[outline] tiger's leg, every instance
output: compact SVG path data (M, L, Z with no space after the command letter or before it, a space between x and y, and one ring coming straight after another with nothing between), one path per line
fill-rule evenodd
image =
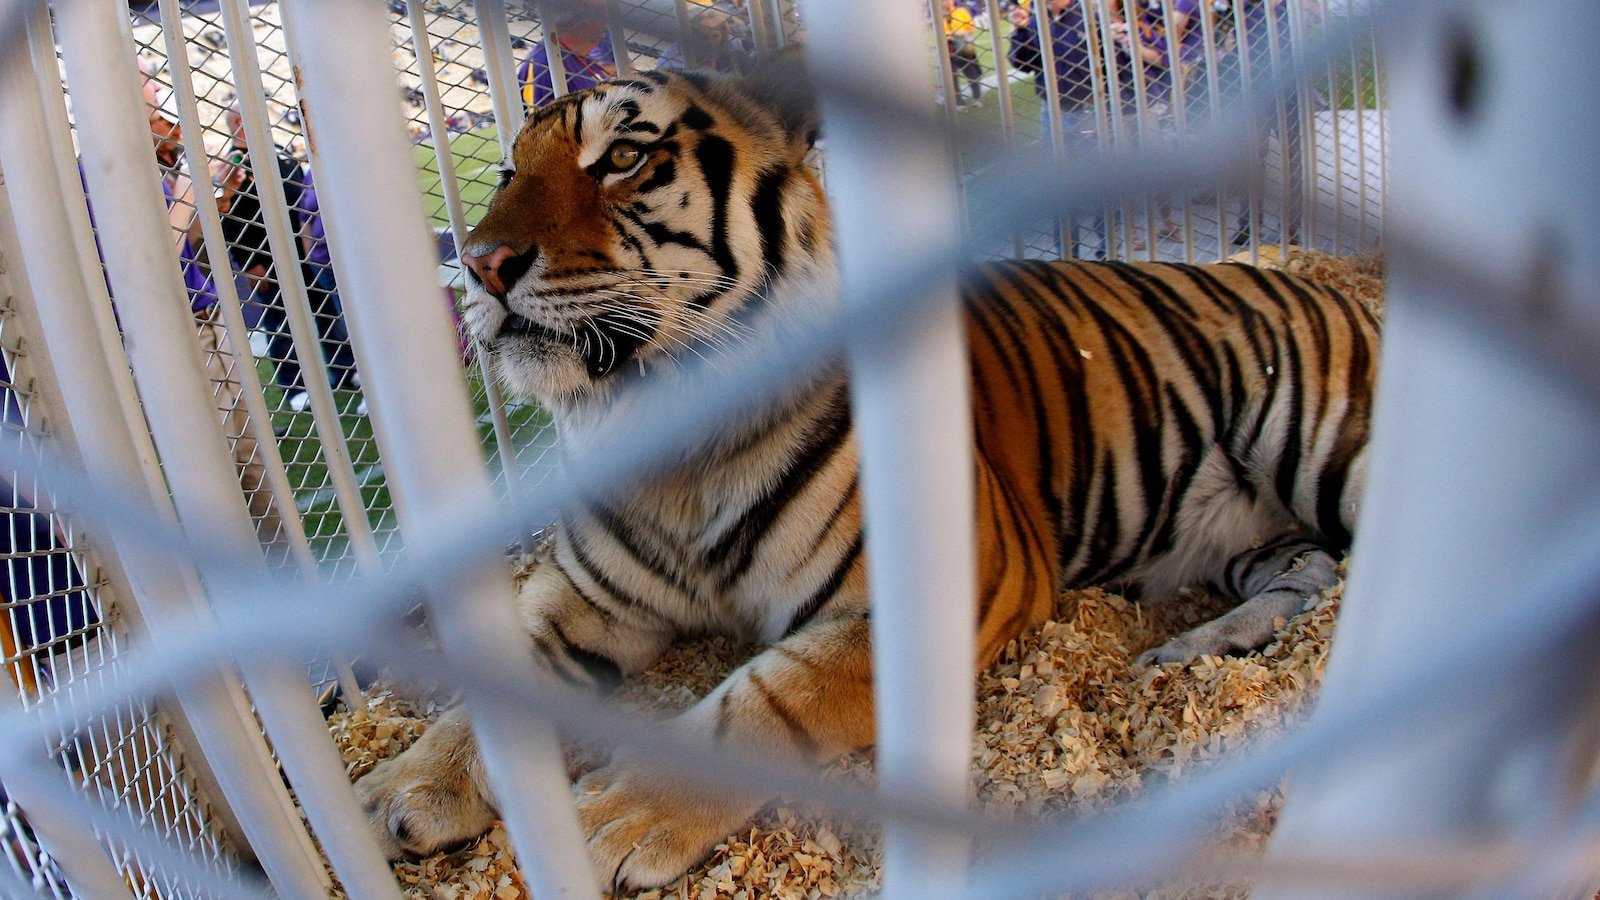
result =
M1243 602L1232 610L1138 656L1138 666L1175 662L1186 664L1202 656L1252 650L1266 644L1274 636L1277 619L1295 616L1338 581L1337 562L1323 547L1293 535L1238 554L1229 561L1215 586Z
M731 744L762 759L785 758L805 763L820 763L874 741L869 622L863 614L849 614L813 623L771 647L735 671L710 694L672 722L671 727ZM608 765L585 776L577 785L578 809L601 885L618 893L668 884L705 856L716 844L743 825L768 798L755 794L683 786L662 772L638 766L626 752Z
M392 860L408 852L422 856L474 837L489 828L496 811L466 713L460 706L448 710L404 753L380 764L354 785L381 846ZM519 610L532 642L536 662L562 680L606 692L624 675L643 669L666 649L674 634L665 622L644 611L613 610L588 602L557 567L546 563L531 576L519 594Z

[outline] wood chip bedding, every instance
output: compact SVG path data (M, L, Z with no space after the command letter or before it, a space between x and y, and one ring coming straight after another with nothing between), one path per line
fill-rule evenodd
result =
M1205 658L1189 667L1133 668L1137 653L1223 611L1220 600L1200 594L1156 608L1139 607L1099 588L1068 593L1058 608L1060 617L1016 639L977 681L978 718L972 773L976 806L993 815L1042 817L1062 811L1093 812L1135 797L1144 785L1182 776L1292 723L1308 709L1320 679L1339 603L1339 587L1314 607L1281 624L1273 644L1244 657ZM781 800L769 805L751 825L718 846L706 861L670 887L633 895L643 900L731 898L822 898L864 894L879 885L879 835L873 826L841 821ZM498 825L468 848L394 866L406 897L514 899L528 896L514 867L507 833ZM751 652L720 639L682 645L621 690L620 701L658 715L688 706ZM353 778L410 745L439 710L375 690L363 710L335 712L328 723ZM1376 309L1381 305L1381 260L1293 252L1282 267L1335 285ZM1279 790L1239 798L1214 824L1216 845L1247 854L1264 849L1283 797ZM1147 886L1103 897L1243 897L1248 884ZM829 767L829 777L870 780L871 755L848 756ZM593 763L575 749L570 760L576 769Z

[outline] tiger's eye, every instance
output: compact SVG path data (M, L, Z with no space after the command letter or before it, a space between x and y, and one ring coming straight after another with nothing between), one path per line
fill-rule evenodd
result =
M615 171L626 171L638 163L643 154L642 150L636 145L626 142L618 142L612 146L608 152L608 164Z

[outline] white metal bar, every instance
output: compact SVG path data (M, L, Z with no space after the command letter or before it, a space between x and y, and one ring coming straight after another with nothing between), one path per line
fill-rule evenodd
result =
M952 285L939 291L943 300L899 340L851 344L852 398L862 470L872 596L878 770L883 787L918 791L927 799L961 805L967 801L971 735L975 726L973 684L976 625L972 429L962 319ZM956 222L955 180L943 147L903 135L877 118L823 101L829 136L826 158L848 305L852 292L871 281L891 235L910 247L947 239ZM807 45L819 70L850 73L898 97L909 107L928 104L922 12L916 0L887 0L864 6L848 0L817 0L809 10L819 23ZM885 832L885 897L962 897L967 848L963 838L892 823Z
M568 87L564 53L557 34L553 17L550 12L550 5L542 0L536 0L536 7L538 11L543 44L546 51L548 73L552 88L551 99L558 99L568 93ZM538 73L536 67L530 64L530 83L534 85L533 92L537 94Z
M22 809L42 846L60 863L71 887L79 896L129 896L116 867L90 828L54 807L49 797L38 790L37 778L46 774L69 790L62 772L44 759L47 744L41 742L35 746L41 759L18 759L0 752L0 784ZM5 162L14 142L0 134L0 297L11 292L10 281L23 281L24 271L11 238L18 233L9 209ZM33 79L20 76L12 62L0 58L0 115L5 115L11 130L25 125L11 116L11 95L32 90ZM15 713L22 711L22 699L7 685L0 687L0 712ZM48 359L48 347L42 347L29 356L36 364ZM13 55L26 66L27 54L18 52ZM42 129L33 135L34 142L43 142ZM11 623L0 617L0 629L9 628ZM39 165L48 165L48 157L38 157ZM18 285L14 290L25 291L27 285Z
M445 113L439 91L425 15L421 0L407 0L408 13L431 131L435 136L433 143L447 214L458 255L469 231L449 141ZM486 355L480 352L477 357L493 424L496 447L510 496L515 497L520 486L520 472L503 400Z
M272 421L250 350L249 340L215 197L208 189L207 154L203 139L204 127L200 119L178 0L160 0L159 6L167 52L168 72L177 101L184 156L197 179L194 194L194 213L199 218L218 300L230 343L237 358L235 370L272 495L290 549L302 570L313 572L316 566L272 427Z
M509 160L516 135L520 132L525 116L525 111L520 99L520 87L516 74L516 63L510 41L504 0L475 0L475 13L485 59L485 67L503 157Z
M82 180L64 96L56 82L42 78L38 81L51 154L61 186L81 186ZM109 359L122 355L108 289L98 255L79 253L76 258L101 334L108 335L105 351ZM59 69L48 4L37 4L27 27L28 42L37 72L57 73ZM124 366L113 373L112 389L130 429L135 434L143 434L146 426L138 407L137 394L131 375ZM145 485L153 491L163 490L165 485L153 444L145 438L138 450ZM81 203L67 203L65 209L73 233L83 235L94 234L87 207Z
M1202 32L1208 113L1208 125L1212 127L1221 117L1222 92L1219 54L1214 25L1210 13L1203 5L1197 15ZM1215 187L1217 241L1216 246L1216 258L1220 260L1229 257L1227 218L1228 197L1225 185L1218 183Z
M11 204L28 228L15 231L33 296L55 298L17 314L36 317L64 404L57 430L71 435L87 469L111 484L145 486L137 441L120 409L107 404L113 372L127 367L109 362L93 311L94 295L83 288L81 267L59 264L63 254L94 254L92 237L74 233L64 212L68 195L82 198L75 171L71 184L62 185L48 155L37 84L25 55L6 59L6 76L0 80L0 103L11 128L0 130L0 157L5 160ZM236 810L240 830L275 881L293 893L306 895L322 887L322 867L279 778L244 697L233 678L219 671L214 678L173 685L179 704L220 787L227 808ZM140 550L112 535L98 554L112 584L127 583L120 615L142 625L149 640L200 609L199 584L190 569ZM157 259L172 259L163 211L150 235L161 245ZM164 489L146 494L157 509L170 510ZM180 286L172 307L180 317L188 315Z
M1389 294L1369 472L1352 568L1316 717L1350 715L1356 697L1393 682L1420 650L1437 654L1455 649L1485 619L1510 615L1527 603L1526 573L1564 570L1574 561L1576 522L1592 522L1600 491L1592 462L1600 452L1600 403L1566 376L1571 360L1541 353L1507 334L1589 333L1600 316L1600 298L1587 288L1600 276L1600 171L1573 163L1600 141L1600 107L1547 86L1600 83L1600 56L1541 52L1553 21L1584 34L1600 28L1600 12L1589 0L1529 0L1520 5L1430 5L1414 28L1387 38L1385 75L1391 113L1407 126L1392 134L1393 203L1385 206L1391 230L1427 238L1393 243L1388 250ZM1591 614L1563 642L1516 667L1514 677L1487 678L1468 665L1458 669L1461 692L1507 699L1486 713L1466 698L1455 722L1394 742L1395 751L1353 766L1320 766L1292 773L1294 784L1269 853L1290 857L1308 850L1343 853L1513 838L1538 841L1570 822L1591 789L1598 711L1592 649L1599 638ZM1444 277L1423 250L1435 241L1524 287L1465 300L1457 293L1468 280ZM1554 874L1537 859L1511 885L1483 885L1481 896L1567 896L1538 883ZM1288 885L1268 883L1255 892L1264 899L1309 895ZM1388 890L1386 897L1421 896L1415 891ZM1475 67L1474 83L1452 81Z
M780 46L773 36L773 24L769 18L770 11L763 0L747 0L745 5L758 56L766 56Z
M621 12L618 0L605 0L605 10L616 69L616 73L619 78L631 77L635 70L627 40L625 22Z
M1009 63L1006 52L1006 48L1001 39L1001 28L1004 21L999 6L999 0L985 0L990 23L989 33L991 49L995 63L995 74L998 86L997 96L1000 107L1000 119L1003 141L1007 150L1015 150L1017 146L1014 103L1011 93ZM1025 255L1026 247L1020 228L1013 228L1013 255L1020 259Z
M463 381L439 376L458 369L453 329L435 294L416 175L388 76L389 42L381 22L359 3L327 5L321 0L285 0L304 93L310 110L341 110L339 115L307 117L318 184L325 191L328 237L349 265L343 283L353 340L373 405L375 432L390 468L392 490L404 497L402 523L409 546L420 547L447 536L492 506L493 500ZM464 693L491 785L533 893L542 897L597 896L554 731L487 707L470 684ZM492 660L502 671L530 680L538 678L514 607L514 589L497 547L488 547L479 577L430 585L430 618L448 655ZM376 254L351 252L380 239L390 252Z
M1168 83L1170 113L1176 135L1181 136L1188 134L1187 113L1187 76L1183 68L1180 46L1173 39L1173 8L1171 4L1162 4L1160 11L1165 37L1167 60L1166 78ZM1194 262L1193 233L1193 211L1190 196L1184 195L1165 198L1162 202L1166 209L1163 219L1163 227L1170 218L1174 201L1181 205L1183 217L1182 236L1184 262ZM1161 234L1154 233L1147 236L1153 259L1159 254ZM1203 19L1204 9L1195 14Z
M1061 107L1060 87L1056 72L1056 59L1049 2L1034 3L1035 22L1040 45L1040 63L1045 73L1044 82L1046 90L1045 105L1041 112L1050 124L1050 147L1055 159L1064 158L1066 151L1065 125ZM1075 250L1070 217L1057 214L1055 218L1059 243L1056 252L1063 257L1075 257Z
M52 73L45 78L33 78L44 117L32 125L14 124L43 133L49 140L49 157L56 165L58 202L48 206L48 216L64 215L64 222L51 218L62 241L55 248L77 247L78 252L68 254L76 261L82 278L65 292L53 292L44 296L82 297L91 312L90 320L71 330L73 334L93 333L103 337L103 358L117 361L109 367L109 378L93 394L99 401L114 395L129 443L120 449L129 459L128 486L138 484L146 496L166 498L166 485L130 373L123 361L123 351L99 255L86 249L96 245L67 114L66 99L56 74L59 70L49 8L40 3L25 26L34 73ZM219 776L203 752L191 759L191 773L206 787L229 843L244 842L246 833ZM203 741L199 729L217 729L227 718L195 701L187 706L181 702L162 706L168 722L185 747L206 747L210 734ZM236 719L225 736L238 739L242 727L244 743L234 745L230 758L249 759L248 748L257 747L270 770L271 761L248 709L248 702L233 675L218 673ZM118 610L126 632L145 634L140 602L121 563L110 547L101 547L100 565L114 595L132 600ZM27 333L43 335L25 308L14 313ZM157 599L186 595L180 589L165 589L154 593ZM35 353L42 359L46 357L42 339L35 342ZM76 384L84 369L67 367ZM49 391L36 391L36 402L50 398ZM54 421L69 422L64 407ZM210 715L210 725L191 719ZM27 220L38 224L40 215Z
M0 783L24 812L41 845L61 868L76 896L94 898L132 898L131 893L106 850L85 823L56 808L49 793L40 790L39 779L47 777L66 785L65 775L46 760L21 760L0 752ZM0 711L11 712L21 707L20 699L10 690L0 688ZM45 755L41 744L39 756Z
M927 8L930 20L936 64L945 96L942 112L948 135L946 145L957 172L961 168L959 147L957 137L957 106L962 99L961 87L955 75L953 61L950 57L948 26L944 0L928 0ZM967 221L965 192L957 191L955 195L958 204L956 223L963 223Z
M267 100L246 0L221 0L218 4L227 38L255 187L273 261L273 272L292 338L323 458L353 555L361 566L377 565L377 548L330 383L330 377L301 264L301 247L292 221L278 163L278 152L267 116Z
M116 9L93 4L69 4L57 10L58 34L66 61L91 195L95 198L103 251L145 412L163 460L174 503L186 529L204 529L209 538L234 548L242 559L256 559L262 578L267 573L205 381L179 271L166 228L151 227L166 220L153 156L147 149L150 139L133 65L133 51ZM348 891L397 897L391 876L355 798L298 661L281 659L242 666L253 698L306 813ZM228 597L237 586L201 574L212 597ZM279 886L301 896L308 885Z

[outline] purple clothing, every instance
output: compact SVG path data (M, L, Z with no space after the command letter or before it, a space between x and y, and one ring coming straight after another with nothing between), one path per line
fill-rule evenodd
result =
M191 311L197 313L216 303L218 299L212 277L196 259L196 252L186 235L179 250L179 260L185 286L190 301ZM174 205L175 199L168 181L163 177L162 184L166 204L169 209Z
M303 260L307 265L322 268L331 267L331 256L325 235L325 227L320 214L320 205L314 186L312 172L309 166L303 166L301 170L303 182L299 196L293 204L292 213L304 235L310 238L310 245L303 255Z
M581 55L562 46L561 50L568 94L594 87L613 78L615 70L615 60L609 33L586 54ZM524 105L530 107L542 107L555 98L545 43L541 40L534 43L531 51L518 68L517 76Z
M1100 67L1086 36L1084 15L1081 5L1074 4L1049 20L1056 83L1061 109L1071 111L1094 103L1093 72ZM1044 59L1035 17L1030 16L1025 24L1015 28L1011 34L1008 58L1011 65L1020 71L1033 73L1036 93L1041 99L1048 96Z
M191 311L197 313L215 304L218 300L214 283L210 275L198 261L196 251L186 235L179 249L178 259ZM169 182L164 176L161 181L166 206L169 210L176 201ZM103 261L104 255L101 250L98 229L95 225L93 207L90 201L88 210L95 237L97 255ZM79 165L80 180L87 198L88 188L81 161Z
M1168 46L1164 6L1170 4L1172 15L1186 15L1188 20L1178 52L1179 61L1187 67L1204 59L1204 38L1203 27L1199 18L1202 14L1201 0L1147 0L1139 14L1139 29L1141 38L1145 44L1158 50L1166 58L1170 60Z

